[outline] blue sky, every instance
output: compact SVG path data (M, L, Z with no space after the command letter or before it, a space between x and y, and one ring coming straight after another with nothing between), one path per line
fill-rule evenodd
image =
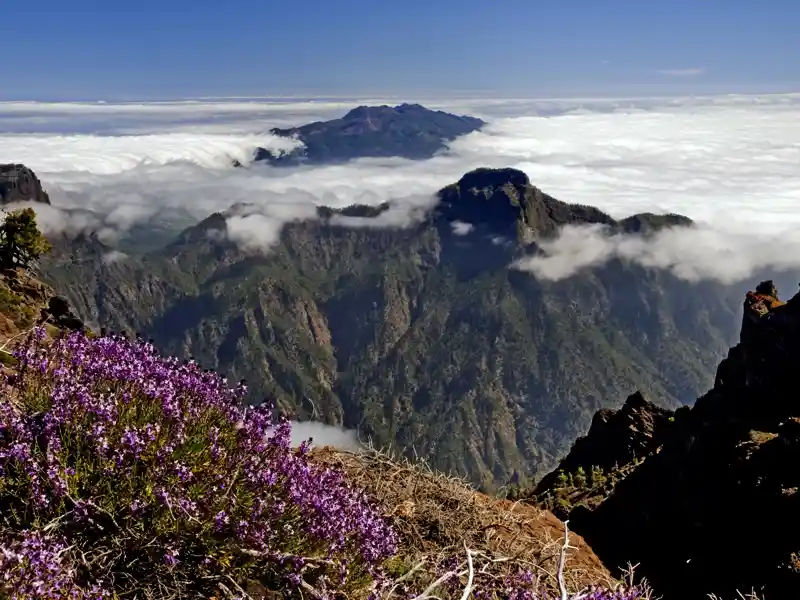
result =
M0 99L118 99L253 95L419 95L563 96L782 91L800 90L800 3L793 0L546 0L403 0L243 0L227 3L198 0L32 0L4 9Z

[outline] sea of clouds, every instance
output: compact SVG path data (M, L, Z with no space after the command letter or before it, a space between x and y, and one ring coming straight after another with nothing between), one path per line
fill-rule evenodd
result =
M489 123L483 130L455 140L445 153L426 161L363 159L339 166L283 168L249 164L255 146L289 150L297 143L270 135L270 129L338 117L358 104L399 103L391 99L274 100L254 99L109 104L16 102L0 103L0 163L21 162L36 170L56 208L39 210L47 230L102 229L110 240L135 226L168 222L184 225L241 202L252 204L247 211L230 218L229 235L244 246L266 252L277 239L283 222L312 217L315 205L344 206L354 203L376 204L389 199L402 199L382 225L403 226L433 201L433 193L475 167L514 167L525 171L535 185L561 200L598 206L616 218L643 211L683 213L698 222L694 229L666 231L647 241L633 236L609 236L599 228L566 229L560 237L543 245L544 255L513 265L544 279L563 279L615 257L672 270L680 277L735 282L766 268L791 270L800 267L800 95L782 95L681 98L545 100L424 100L426 106L484 118ZM232 168L233 159L247 168ZM85 209L65 214L61 209Z

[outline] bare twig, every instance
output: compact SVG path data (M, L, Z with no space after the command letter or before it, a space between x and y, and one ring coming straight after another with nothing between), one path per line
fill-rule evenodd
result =
M472 557L472 552L466 545L464 542L464 548L466 552L467 556L468 574L468 580L461 598L461 600L467 600L472 592L474 576L474 573Z
M557 576L560 594L561 594L561 600L568 600L568 593L566 587L564 576L564 573L566 561L566 553L569 548L569 537L568 520L564 522L564 542L561 548L558 567Z

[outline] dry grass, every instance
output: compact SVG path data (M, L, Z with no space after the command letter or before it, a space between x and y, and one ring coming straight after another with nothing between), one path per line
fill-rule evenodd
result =
M404 563L397 574L402 576L412 567L426 566L429 577L447 557L466 558L468 547L482 573L497 578L524 570L531 570L540 585L554 592L558 590L557 571L564 538L564 524L552 514L529 505L492 498L475 490L463 480L435 473L424 464L391 457L381 452L349 453L326 448L315 450L315 458L331 466L343 469L352 483L366 490L380 502L400 537L400 553ZM619 582L613 579L581 537L571 533L566 563L565 580L567 588L576 592L591 585L618 586Z

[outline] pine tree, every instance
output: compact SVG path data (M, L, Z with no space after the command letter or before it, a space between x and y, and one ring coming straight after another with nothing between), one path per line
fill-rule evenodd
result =
M584 489L587 484L587 477L585 471L582 467L578 467L575 473L574 478L575 486L579 489Z
M569 481L567 475L563 470L558 471L557 483L559 488L563 488L568 486Z
M591 483L593 487L596 487L602 485L606 482L606 477L601 468L597 466L593 466L591 472Z
M7 272L12 272L18 267L28 269L31 263L36 260L44 253L49 252L52 248L50 244L42 234L37 225L35 211L31 208L26 208L7 213L3 222L0 226L0 269Z

